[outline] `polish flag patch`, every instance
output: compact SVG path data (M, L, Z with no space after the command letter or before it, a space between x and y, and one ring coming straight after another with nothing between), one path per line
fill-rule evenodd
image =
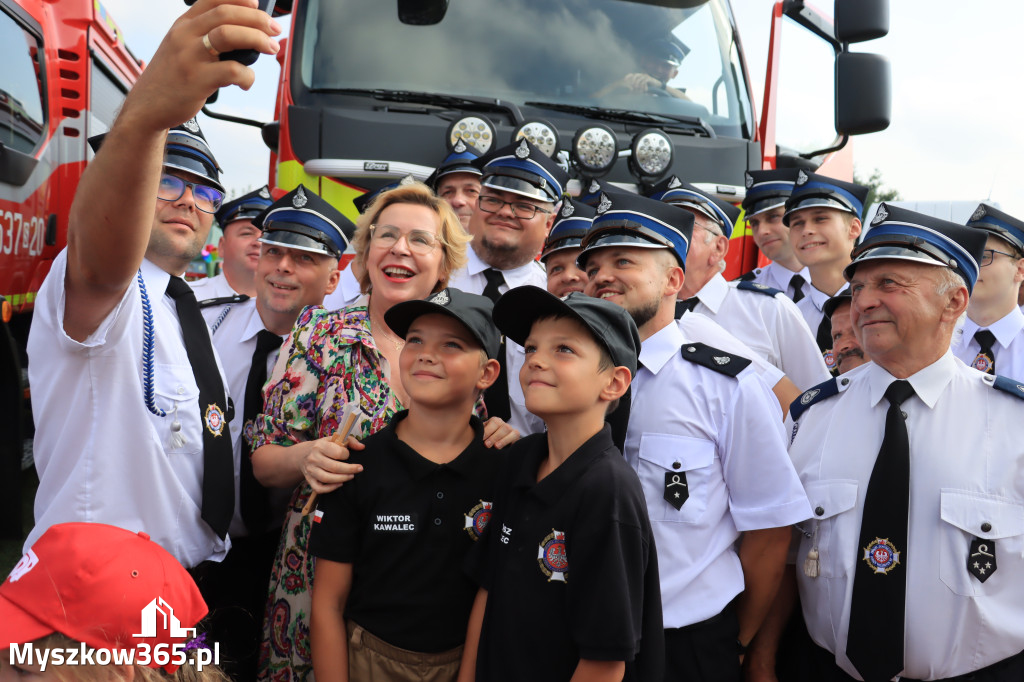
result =
M323 516L323 511L318 509L314 513L313 523L321 523Z

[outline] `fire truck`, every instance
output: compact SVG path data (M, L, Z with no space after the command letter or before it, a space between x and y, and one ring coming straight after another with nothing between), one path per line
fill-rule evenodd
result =
M124 97L141 72L144 64L130 53L119 30L98 0L0 0L0 167L0 370L0 535L19 537L21 532L19 487L22 441L30 427L26 401L24 350L35 296L56 255L66 244L69 208L87 160L87 137L108 130Z
M849 136L886 129L890 110L890 77L888 60L875 54L851 51L849 45L882 37L888 32L888 0L836 0L832 17L799 0L782 0L773 4L762 113L756 111L748 66L729 0L277 0L276 13L291 15L291 32L278 56L282 68L272 123L255 122L271 152L269 184L278 196L303 183L352 218L358 215L352 200L408 174L424 180L460 137L485 153L525 136L562 164L571 174L570 193L584 196L595 178L632 191L643 191L670 173L737 204L744 198L744 170L796 166L851 180L853 168ZM664 87L635 92L606 87L625 75L644 71L645 54L670 44L680 64ZM726 276L737 276L758 263L758 254L742 217L733 234ZM814 78L827 110L808 114L802 101L785 100L782 85L787 78ZM776 141L778 123L793 123L802 114L829 136L789 148ZM207 109L209 115L239 122L245 121Z

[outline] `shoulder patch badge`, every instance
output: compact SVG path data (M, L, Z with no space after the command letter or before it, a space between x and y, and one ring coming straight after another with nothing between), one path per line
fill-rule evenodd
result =
M551 533L544 538L539 545L538 554L538 562L541 572L548 578L548 582L557 581L567 583L569 567L567 557L564 532L553 529Z
M746 291L751 291L774 298L777 294L782 294L783 292L763 284L754 282L749 280L741 280L735 288ZM752 273L751 280L754 278Z
M685 359L731 377L735 377L751 364L750 360L741 356L729 353L701 343L689 343L683 345L681 349L682 357Z
M839 385L837 380L833 378L807 390L798 398L791 403L789 410L789 414L794 421L797 421L807 409L813 405L839 393Z

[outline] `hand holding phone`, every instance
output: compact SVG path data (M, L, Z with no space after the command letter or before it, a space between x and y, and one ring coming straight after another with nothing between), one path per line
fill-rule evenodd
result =
M225 52L219 54L220 61L231 60L236 61L246 66L252 65L257 59L259 55L258 51L250 49L244 49ZM276 4L276 0L259 0L259 9L272 16ZM197 0L185 0L185 4L189 6L194 4Z

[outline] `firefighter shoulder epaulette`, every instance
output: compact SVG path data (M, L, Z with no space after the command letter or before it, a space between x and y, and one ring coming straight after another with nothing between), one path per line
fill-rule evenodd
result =
M992 387L1010 394L1020 399L1024 399L1024 382L1019 382L1009 377L999 375L995 377Z
M734 378L751 364L751 360L738 355L732 354L701 343L686 343L681 348L682 357L687 360L703 366L720 373Z
M220 305L225 305L245 302L250 298L248 295L240 294L235 295L201 300L198 303L199 308L203 309Z
M737 284L736 288L742 290L756 292L768 296L773 297L784 292L762 284L749 281L742 281Z
M756 268L738 277L736 281L746 282L753 281L761 272L761 268Z
M813 405L836 395L840 392L839 382L835 377L817 385L807 390L791 403L789 410L789 414L794 421L797 421L803 413Z

